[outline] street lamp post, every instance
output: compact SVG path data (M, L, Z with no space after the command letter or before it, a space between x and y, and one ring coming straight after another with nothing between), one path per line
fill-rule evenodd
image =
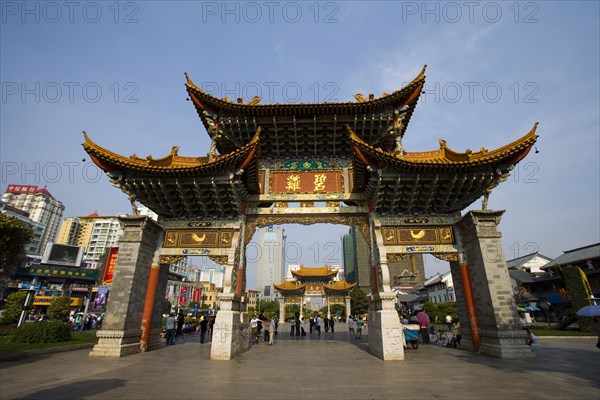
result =
M23 307L17 326L21 326L24 322L27 316L27 313L33 297L34 292L35 293L36 289L35 287L37 283L37 277L34 277L34 278L27 292L27 296L24 303Z

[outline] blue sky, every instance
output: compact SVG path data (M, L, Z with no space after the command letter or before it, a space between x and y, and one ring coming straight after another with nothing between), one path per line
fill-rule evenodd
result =
M180 155L206 155L210 143L196 112L186 98L184 72L188 72L196 84L232 98L261 94L264 102L352 100L355 92L379 94L394 91L410 80L427 64L427 86L408 128L403 145L409 151L435 150L441 137L455 150L496 148L517 139L539 121L538 155L532 152L492 194L488 207L507 210L500 226L507 260L537 250L552 258L566 250L600 241L599 193L600 11L598 2L284 2L72 2L2 2L0 34L0 79L2 83L0 155L3 189L10 183L44 186L66 206L65 216L128 213L129 201L91 166L81 147L83 129L99 144L124 155L166 155L174 144L180 146ZM301 243L306 265L321 264L327 242L337 242L347 227L311 228L287 226L288 240ZM448 268L447 264L430 262L426 275ZM314 245L322 250L315 264Z

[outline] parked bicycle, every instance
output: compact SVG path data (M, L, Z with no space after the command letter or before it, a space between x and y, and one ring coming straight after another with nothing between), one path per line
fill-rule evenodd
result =
M450 337L449 332L445 331L437 330L432 326L430 326L429 331L429 338L431 343L439 343L443 346L447 346L445 345L450 342Z

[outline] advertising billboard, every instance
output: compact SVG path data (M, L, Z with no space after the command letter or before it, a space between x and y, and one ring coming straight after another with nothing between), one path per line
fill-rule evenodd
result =
M53 243L49 243L46 248L42 257L41 264L48 264L75 267L80 267L81 262L83 255L83 247Z
M105 309L108 296L110 288L109 286L102 285L98 287L98 292L97 290L95 301L94 299L93 308L95 310L101 310Z

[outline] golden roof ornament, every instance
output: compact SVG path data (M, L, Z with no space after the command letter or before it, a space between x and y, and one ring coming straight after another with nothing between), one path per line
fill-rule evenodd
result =
M358 102L362 103L363 102L367 102L368 100L359 92L354 95L354 97L357 101Z

